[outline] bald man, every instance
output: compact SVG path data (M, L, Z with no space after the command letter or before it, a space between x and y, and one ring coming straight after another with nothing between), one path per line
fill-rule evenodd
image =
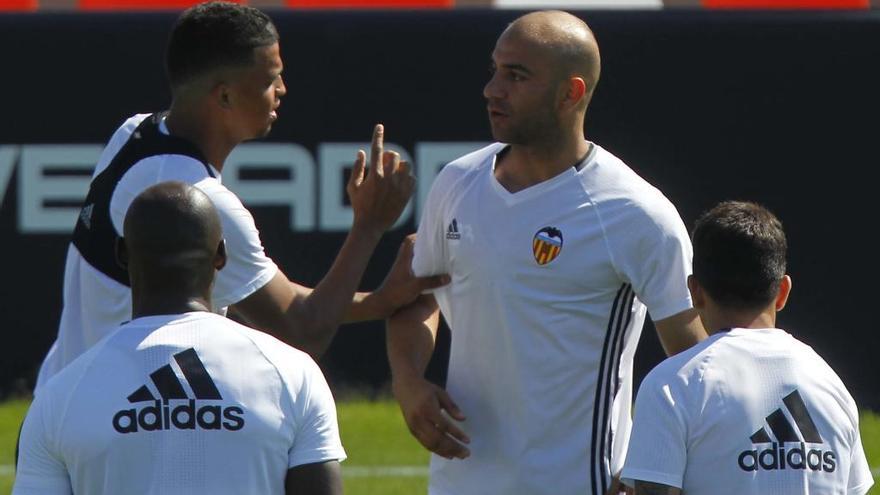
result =
M706 337L692 306L686 282L691 266L691 247L687 232L673 204L609 152L584 137L584 119L601 72L598 45L586 23L566 12L535 12L517 19L500 35L492 55L494 74L483 90L495 143L446 165L433 185L418 229L413 266L416 275L450 273L452 284L424 295L388 320L388 348L395 394L411 432L432 453L430 491L431 495L523 495L588 493L598 495L620 492L617 476L623 464L631 422L632 360L646 314L650 312L666 352L673 355ZM445 391L423 378L433 348L440 311L452 330L451 354Z
M57 374L36 396L23 425L20 456L13 493L17 495L122 494L300 494L337 495L342 493L338 462L346 457L339 438L334 401L317 364L307 355L262 332L250 329L211 312L215 271L223 269L227 259L218 212L205 192L181 182L162 182L147 189L134 199L125 217L123 241L118 244L118 259L127 267L132 289L132 318Z

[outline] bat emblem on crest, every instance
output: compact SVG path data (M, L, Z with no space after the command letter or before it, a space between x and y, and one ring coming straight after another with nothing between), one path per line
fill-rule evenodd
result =
M537 232L533 238L533 254L536 261L539 265L546 265L555 259L559 254L563 246L563 237L561 231L554 227L544 227Z

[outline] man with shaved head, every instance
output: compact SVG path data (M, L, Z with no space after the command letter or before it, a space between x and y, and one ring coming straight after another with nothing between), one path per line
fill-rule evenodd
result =
M13 493L17 495L120 494L301 494L336 495L342 493L338 462L346 457L340 441L333 398L319 367L309 356L264 333L243 326L211 312L214 276L227 262L220 217L207 194L183 182L163 182L146 189L132 203L124 220L124 237L117 246L119 262L128 269L132 293L132 318L65 368L38 393L23 424L20 456Z
M609 152L584 137L585 115L600 76L600 54L595 36L581 19L561 11L544 11L521 16L500 35L492 55L493 75L483 90L495 143L446 165L433 185L418 230L412 270L418 275L450 273L452 284L423 295L388 320L388 349L395 394L411 432L432 453L430 491L431 495L617 494L631 423L632 361L646 315L649 311L667 354L678 353L706 337L693 308L686 282L691 266L691 247L687 232L673 204ZM440 311L453 335L446 390L424 380L424 371L433 350Z

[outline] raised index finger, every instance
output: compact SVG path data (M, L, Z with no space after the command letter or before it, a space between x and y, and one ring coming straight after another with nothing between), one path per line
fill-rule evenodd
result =
M371 150L370 173L375 173L380 176L384 176L382 156L383 156L384 132L384 126L381 124L376 124L373 132Z

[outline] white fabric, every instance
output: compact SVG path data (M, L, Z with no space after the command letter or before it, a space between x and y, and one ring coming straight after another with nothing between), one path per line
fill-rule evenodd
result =
M512 194L498 184L493 172L496 155L505 146L497 143L447 164L431 188L417 236L413 266L416 275L450 273L452 284L433 292L452 333L447 389L468 419L459 426L471 436L471 457L462 461L432 457L430 493L440 495L597 493L622 466L630 420L632 359L648 306L654 319L663 319L692 307L686 284L691 262L691 247L685 227L671 202L612 155L596 145L579 172L572 167L554 178ZM539 265L533 252L534 237L547 226L560 230L564 242L556 259Z
M216 311L225 315L225 308L245 298L269 282L277 272L277 266L266 256L253 218L236 195L222 185L219 174L214 170L216 178L211 178L203 164L187 156L167 154L149 157L135 164L120 180L112 196L110 206L111 219L118 235L121 235L125 213L136 196L145 189L160 182L174 180L193 184L211 198L220 216L227 250L228 260L226 266L218 273L212 295ZM131 310L130 289L103 274L86 262L72 243L68 250L64 275L63 310L56 340L43 362L38 376L37 389L75 358L130 318ZM141 113L127 120L116 132L103 152L93 174L94 178L106 168L138 125L150 115ZM164 122L160 129L167 134Z
M860 439L856 404L837 375L811 348L780 329L734 329L713 335L696 346L664 361L648 374L640 387L636 402L634 426L623 476L630 486L634 480L648 481L681 488L685 494L740 495L865 494L873 483ZM780 415L803 442L782 442L769 424L771 414ZM806 415L793 410L782 400L796 391L805 406ZM809 422L813 423L822 442L809 442ZM767 441L752 441L751 437L762 429L768 436ZM803 469L798 449L804 450L811 462ZM777 454L784 447L786 460L784 470ZM821 451L821 467L816 454L809 454L814 450ZM761 456L764 464L754 464L755 456ZM776 450L778 459L774 461L770 450Z
M22 429L20 456L13 493L17 495L91 494L282 494L289 467L346 458L339 438L334 400L319 367L309 356L265 334L240 325L221 316L204 312L137 318L97 344L50 380L33 402ZM161 392L150 376L169 364L187 399L133 402L126 398L144 386L159 400ZM187 377L175 355L193 348L222 399L198 399L197 384ZM142 422L134 425L137 431L119 432L133 426L119 414L132 410L148 424L155 424L156 416L144 411L158 403L162 411L167 404L170 415L161 419L161 429L147 431ZM177 427L190 419L187 406L192 405L197 420L190 429Z

